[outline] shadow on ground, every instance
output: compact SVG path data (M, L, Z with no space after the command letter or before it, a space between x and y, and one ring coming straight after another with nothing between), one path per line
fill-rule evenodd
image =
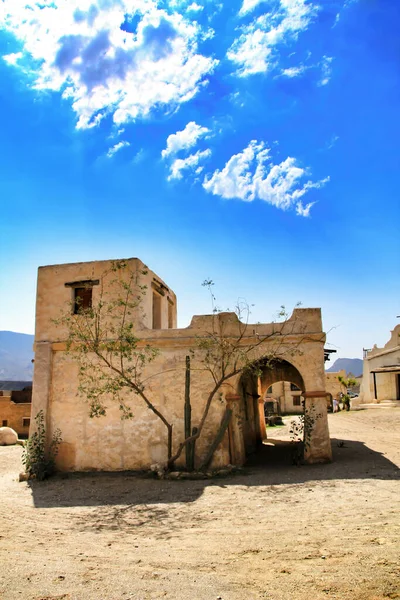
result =
M29 481L35 507L40 508L84 506L129 505L130 507L150 504L187 503L193 502L201 496L205 488L212 486L266 486L295 485L313 481L352 480L373 478L391 480L400 478L400 469L380 453L372 450L361 442L332 439L333 463L327 464L293 466L290 443L269 439L270 445L264 445L254 454L250 456L244 469L237 474L208 480L190 480L176 481L155 479L134 472L94 473L77 473L57 476L45 482Z

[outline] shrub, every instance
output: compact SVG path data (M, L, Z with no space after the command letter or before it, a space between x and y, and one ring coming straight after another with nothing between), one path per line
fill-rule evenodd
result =
M44 415L41 409L35 417L36 426L36 430L28 440L25 445L23 453L22 459L26 472L30 477L35 478L41 481L51 476L55 471L55 459L57 455L60 442L62 441L60 429L56 429L48 448L46 448L46 431L44 423Z

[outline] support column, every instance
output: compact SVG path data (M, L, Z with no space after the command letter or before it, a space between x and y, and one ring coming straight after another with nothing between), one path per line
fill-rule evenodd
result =
M264 406L265 402L263 397L262 399L262 397L258 399L258 410L260 437L261 442L267 439L266 424Z
M306 462L310 464L328 462L332 460L332 452L328 425L327 412L327 395L325 391L310 391L302 394L305 400L305 411L314 421L309 434L309 442L308 447L305 447L304 454Z
M51 342L39 342L35 344L35 358L32 397L31 415L30 436L35 430L35 418L39 411L43 411L45 427L48 435L50 435L50 413L49 409L50 405L51 378L52 366L52 346Z

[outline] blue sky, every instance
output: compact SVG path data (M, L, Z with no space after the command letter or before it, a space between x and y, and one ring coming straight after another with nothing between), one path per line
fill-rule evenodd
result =
M178 296L179 326L189 325L191 315L210 311L209 300L200 282L213 278L219 305L231 309L239 296L253 304L253 321L271 321L281 305L321 306L328 339L339 357L362 357L362 348L386 342L400 312L400 206L398 195L400 120L400 3L396 0L237 0L221 1L153 0L3 0L0 4L0 105L1 109L0 180L1 215L0 262L3 285L0 300L0 328L33 334L36 274L38 265L133 256L139 256L172 287Z

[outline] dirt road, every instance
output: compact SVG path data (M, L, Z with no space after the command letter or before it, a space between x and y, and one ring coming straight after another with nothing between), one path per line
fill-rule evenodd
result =
M363 411L329 415L335 462L329 465L293 467L278 445L264 447L263 451L242 474L212 481L162 481L142 478L129 474L93 474L56 478L44 483L18 483L21 447L0 448L0 598L4 600L24 599L103 600L151 600L161 598L184 600L317 600L324 599L379 600L400 598L400 409L372 409ZM269 431L269 438L284 439L287 430Z

